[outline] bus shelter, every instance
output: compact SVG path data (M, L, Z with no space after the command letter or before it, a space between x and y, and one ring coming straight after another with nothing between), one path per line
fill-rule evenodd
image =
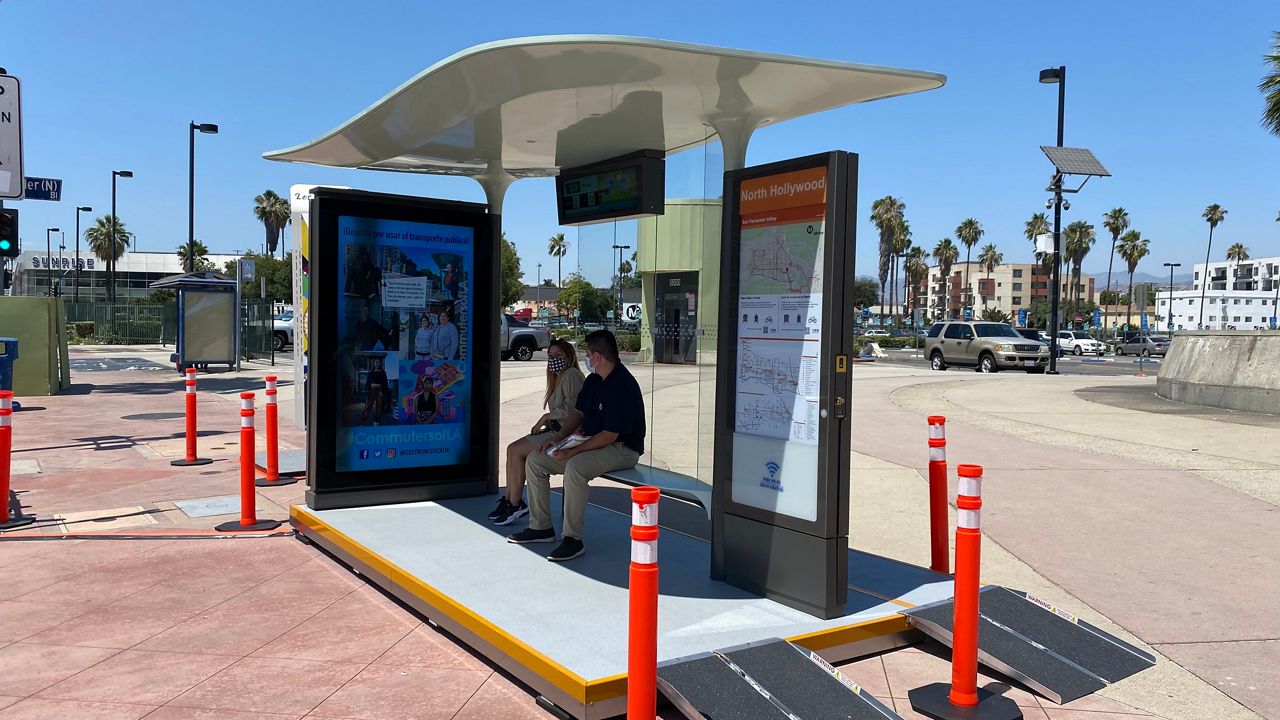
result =
M151 289L169 289L177 292L178 316L176 350L172 357L180 373L189 367L205 368L211 364L225 364L232 368L236 366L238 354L239 321L237 284L235 280L218 272L206 271L167 276L150 284Z
M825 153L742 174L751 137L770 125L840 107L939 88L946 78L936 73L619 36L565 35L499 41L469 48L429 67L341 125L310 142L264 155L271 160L327 166L470 177L484 188L486 206L438 208L460 218L478 209L493 218L491 228L476 218L453 223L458 238L499 237L505 192L518 179L559 177L563 172L639 155L665 162L664 211L573 226L562 262L568 272L616 272L630 250L642 285L641 353L625 359L645 393L648 436L640 464L631 475L609 476L625 484L655 484L671 496L704 505L738 501L726 488L737 474L758 472L778 490L784 470L768 457L746 471L724 451L725 375L716 358L742 331L736 309L723 308L722 275L734 268L725 246L725 222L739 223L739 215L793 212L784 199L760 204L761 193L789 193L789 180L770 190L770 178L796 178L806 192L827 166ZM589 510L593 552L572 568L557 566L528 551L510 553L484 517L494 496L417 495L438 502L415 503L403 486L378 501L371 487L348 483L371 503L331 510L302 506L293 509L294 527L535 688L545 700L577 718L607 717L619 713L626 694L625 612L626 516L597 504ZM900 610L947 597L950 578L848 549L846 536L824 538L839 549L839 598L833 607L797 610L805 604L718 582L710 550L716 511L710 520L696 512L664 546L660 661L775 636L792 639L834 661L904 643L908 627ZM403 317L402 302L419 306L471 297L472 286L450 292L448 276L460 265L478 272L485 264L482 254L447 260L406 247L328 248L317 233L369 233L404 237L391 214L357 206L391 202L388 198L317 190L305 222L295 222L295 307L304 308L304 343L295 344L308 383L318 364L334 361L328 351L315 351L318 325L344 313L369 327ZM809 223L815 242L825 228L837 233L828 242L849 251L837 277L851 277L856 155L831 153L829 177L841 177L840 223ZM522 597L556 596L590 613L532 613L507 601L511 587L493 585L493 578L524 578ZM385 347L408 344L391 326L371 336L351 375L376 377L383 385ZM788 564L769 534L739 523L739 537L752 536L752 552L785 576ZM315 303L316 288L334 281L314 274L335 258L345 258L332 277L349 279L339 298ZM847 536L848 468L845 457L843 492L821 498L820 518L842 517ZM844 316L785 307L777 321L817 326ZM830 437L847 457L851 419L846 417L847 373L840 388L839 428ZM470 337L487 338L498 318L468 313ZM377 446L345 461L387 465ZM385 417L379 403L366 400L351 415ZM327 428L308 427L310 444L332 444ZM746 324L777 324L766 313L742 312ZM500 443L495 431L489 452L495 474ZM425 377L406 359L399 376ZM327 389L311 387L307 396L322 402ZM776 537L799 537L783 522ZM565 195L547 196L564 213ZM498 414L494 403L468 412ZM356 210L320 211L326 202ZM772 409L754 408L763 423ZM779 266L784 284L792 266Z

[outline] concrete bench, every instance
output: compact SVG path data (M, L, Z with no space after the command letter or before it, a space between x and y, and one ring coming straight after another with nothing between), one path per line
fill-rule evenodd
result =
M634 467L602 474L601 477L631 486L651 486L659 488L663 495L694 503L702 507L710 518L710 511L712 500L712 487L694 477L646 465L639 464Z

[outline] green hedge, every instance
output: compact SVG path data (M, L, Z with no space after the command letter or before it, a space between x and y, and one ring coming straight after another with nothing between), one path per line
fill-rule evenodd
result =
M616 336L620 352L639 352L641 344L641 337L639 333L619 333Z
M917 347L917 343L919 343L919 347L923 348L924 342L923 338L918 339L907 337L871 337L861 336L853 339L855 354L861 354L864 348L873 342L878 343L882 349L913 349Z

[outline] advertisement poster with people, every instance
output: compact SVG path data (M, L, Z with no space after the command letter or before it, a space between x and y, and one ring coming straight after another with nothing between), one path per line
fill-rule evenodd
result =
M339 379L336 467L339 471L394 469L461 464L470 461L470 414L472 363L472 305L469 288L474 267L472 228L342 215L338 217L339 251Z

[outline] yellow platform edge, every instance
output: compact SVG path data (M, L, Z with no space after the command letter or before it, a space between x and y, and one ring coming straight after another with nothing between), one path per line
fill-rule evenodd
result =
M584 705L591 705L626 695L626 674L588 680L564 667L469 609L318 518L306 506L296 505L290 508L291 522L299 532L316 535L355 558L469 631ZM820 653L825 649L854 644L880 637L907 633L912 629L904 615L894 615L786 638L797 645ZM897 604L911 607L907 603L889 599Z

